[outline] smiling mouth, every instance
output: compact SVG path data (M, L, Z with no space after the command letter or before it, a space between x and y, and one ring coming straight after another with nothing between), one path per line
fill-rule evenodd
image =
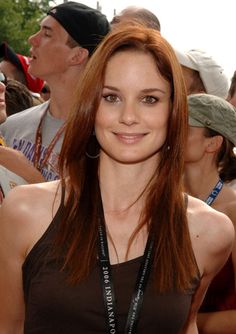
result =
M122 142L130 144L136 143L140 141L146 134L146 133L139 134L135 133L133 134L119 133L115 133L116 137Z

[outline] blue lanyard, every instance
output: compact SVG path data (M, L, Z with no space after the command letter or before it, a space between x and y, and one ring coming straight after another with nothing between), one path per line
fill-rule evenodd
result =
M211 205L214 201L218 195L222 188L224 183L220 178L219 180L215 186L211 193L205 201L208 205Z

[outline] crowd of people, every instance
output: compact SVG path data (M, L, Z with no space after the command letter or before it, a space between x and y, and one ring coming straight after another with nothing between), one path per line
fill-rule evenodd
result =
M223 69L207 51L195 49L184 52L174 49L161 33L161 23L155 14L146 9L134 6L125 8L109 22L103 13L83 4L70 1L51 8L41 22L39 31L29 38L31 58L18 54L4 41L0 46L0 212L0 298L3 306L0 310L0 333L49 334L99 333L152 334L236 334L236 244L235 239L236 217L236 71L230 83Z

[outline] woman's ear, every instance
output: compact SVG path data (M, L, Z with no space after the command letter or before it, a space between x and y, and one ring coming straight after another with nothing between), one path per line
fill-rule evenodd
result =
M88 50L79 46L77 47L75 47L72 49L72 53L70 58L70 62L71 66L83 64L87 62L89 57L89 53Z
M215 136L206 138L208 139L207 147L206 148L206 152L211 153L217 152L220 148L223 142L223 137L221 135L217 135Z

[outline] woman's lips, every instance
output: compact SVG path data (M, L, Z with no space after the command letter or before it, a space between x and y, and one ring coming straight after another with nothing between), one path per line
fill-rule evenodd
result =
M133 133L115 133L115 134L119 141L120 141L127 144L133 144L138 142L147 134Z

